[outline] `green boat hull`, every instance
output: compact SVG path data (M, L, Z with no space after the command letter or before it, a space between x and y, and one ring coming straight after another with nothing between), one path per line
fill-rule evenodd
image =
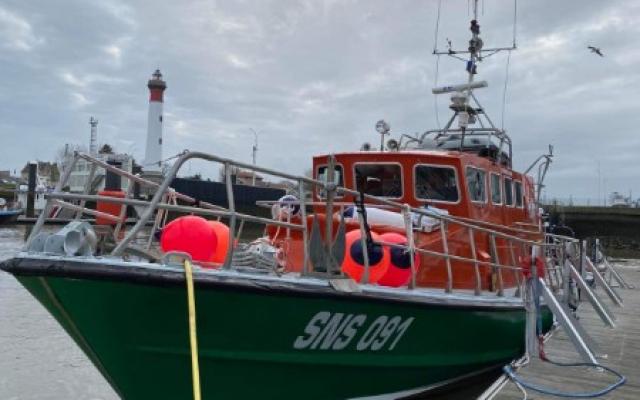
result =
M433 386L498 367L522 355L524 351L525 311L514 299L499 304L460 299L454 301L407 298L389 293L378 296L365 293L343 293L317 282L301 285L257 278L246 282L231 275L219 277L216 272L196 273L196 299L200 370L203 399L343 399L377 395ZM4 265L57 320L89 357L123 399L187 399L192 397L192 385L186 293L181 271L94 264L88 266L73 262L14 259ZM551 317L547 311L544 325L549 326Z

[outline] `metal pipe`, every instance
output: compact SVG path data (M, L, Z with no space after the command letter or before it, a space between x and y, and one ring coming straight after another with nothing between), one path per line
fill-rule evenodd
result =
M228 161L224 163L225 171L225 183L227 196L228 206L230 213L231 213L229 223L229 237L227 253L222 269L230 269L233 255L234 243L234 238L236 222L235 203L232 183L231 174L231 165Z
M369 281L369 273L370 263L368 255L368 249L367 236L364 224L363 218L358 218L360 228L361 236L360 240L361 242L363 256L364 266L364 272L361 281L363 284L367 284ZM330 259L329 263L333 262Z
M51 199L71 199L82 198L110 203L125 204L133 206L138 206L147 207L150 203L142 200L118 198L105 196L85 195L87 196L62 193L50 193L45 197ZM191 206L187 206L175 205L163 203L159 203L155 208L171 211L198 214L215 217L225 217L227 218L231 216L231 212L224 210L203 209ZM252 222L267 224L271 224L284 227L290 227L294 229L302 229L302 226L294 223L289 224L270 219L240 213L236 213L239 219L243 219Z
M489 233L494 232L500 235L500 232L487 229L483 229L480 225L492 227L505 231L509 231L514 233L529 234L537 234L542 235L542 232L516 228L492 223L487 221L482 221L458 216L448 215L448 216L426 212L421 209L411 207L409 211L438 219L445 219L450 222L453 222L462 226L469 227ZM384 200L365 194L365 199L369 199L379 201L386 204L369 204L366 206L383 209L402 209L402 204ZM359 195L359 192L354 191L338 186L337 190L342 193L352 195ZM269 207L278 201L257 201L256 204L265 207ZM327 202L306 202L310 206L324 206ZM351 206L352 202L334 202L334 206ZM546 233L545 235L552 237L560 237L569 239L576 242L578 239ZM505 234L506 236L498 236L506 238L514 238L523 239L512 235ZM531 243L539 244L538 242L528 241ZM292 204L300 204L293 201ZM470 224L463 224L468 221Z
M579 333L570 317L562 307L553 294L545 284L543 280L538 279L539 285L546 303L552 311L556 318L564 328L566 333L582 357L584 361L594 364L598 364L598 361L593 353L589 348L584 339Z
M415 239L413 233L413 226L411 218L410 209L411 208L407 204L403 209L403 216L405 227L405 231L407 239L409 254L410 258L411 278L409 284L409 289L414 289L416 286L416 281L417 267L415 264Z
M199 152L183 153L173 166L168 177L158 188L165 191L168 187L169 183L186 160L193 158L200 158L211 161L226 161L235 165L242 166L253 169L252 166ZM422 215L426 215L444 221L449 221L457 224L461 226L466 226L478 232L488 232L492 233L497 237L512 238L524 243L535 244L539 243L531 240L526 240L513 236L456 220L453 218L413 208L410 210ZM161 201L155 197L148 205L151 210L147 209L143 214L128 236L119 245L114 251L120 253L127 244L146 222L155 208ZM296 177L292 175L275 171L259 167L254 169L269 174L298 179L302 182L310 183L317 186L326 187L326 183L303 177ZM382 204L401 209L402 205L388 200L375 198L375 196L365 195L366 198ZM449 254L440 254L439 256L444 257L450 265L450 260L458 260L469 262L478 262L473 260L469 260ZM348 194L357 195L358 192L343 188L338 188L339 192ZM181 211L190 210L201 213L203 210L194 207L190 208L181 208ZM226 215L240 215L230 212L218 212L215 216ZM502 268L510 268L507 266L500 266L499 263L486 263ZM429 253L428 251L424 252L419 249L415 250L421 253ZM279 225L270 220L265 220L272 224ZM485 262L479 262L479 264L485 264ZM300 225L295 228L301 229Z
M517 262L513 245L513 243L510 239L508 242L509 243L509 247L511 259L511 263L513 266L517 266ZM514 273L516 284L518 288L516 295L518 298L521 294L520 291L521 283L522 285L521 279L520 272L514 270Z
M127 204L133 206L148 206L149 202L134 199L112 198L114 197L89 195L86 196L62 193L52 193L46 196L50 199L71 199L84 197L87 200L92 200L122 204ZM520 268L486 261L474 260L451 254L446 255L438 252L419 248L415 248L414 251L421 254L443 258L447 257L452 260L491 267L514 270L520 270ZM230 217L230 212L204 209L200 209L195 207L175 205L160 203L157 208L171 211L198 214L215 217ZM268 224L295 229L302 230L303 224L288 223L269 219L240 213L236 213L238 219L268 225ZM401 245L379 241L375 243L390 246L402 247Z
M488 48L484 48L476 51L479 53L495 52L502 51L514 50L517 48L512 46L513 47L504 47ZM463 54L468 54L471 52L467 50L457 50L452 52L450 51L434 51L433 54L436 55L440 55Z
M585 259L587 267L591 270L595 280L602 286L609 297L618 307L623 307L623 302L619 295L608 285L600 273L588 257Z
M590 302L597 313L600 317L603 322L611 328L615 328L615 318L613 314L604 304L600 299L585 282L580 274L571 263L568 259L567 262L567 267L575 280L580 287L585 293L587 298Z
M150 249L153 242L154 234L158 229L162 221L165 214L166 214L166 210L158 208L155 217L153 225L151 229L151 232L147 240L147 250ZM161 202L163 203L168 203L169 198L169 194L168 192L163 195Z
M445 220L440 220L440 225L441 237L443 248L443 253L445 256L445 260L447 276L447 281L445 287L445 293L451 293L453 286L452 279L453 281L452 273L452 269L450 257L449 252L447 236L447 226Z
M97 168L96 164L92 163L91 165L89 174L83 190L83 194L89 194L95 175L96 170ZM82 217L82 212L78 211L75 215L74 219L78 220ZM85 204L85 200L81 200L79 206L83 208L84 208Z
M76 211L80 211L84 213L103 218L116 222L119 220L119 217L114 215L82 207L59 200L52 200L53 203L61 207L70 209Z
M239 241L244 228L245 220L241 219L240 218L240 223L236 234L235 235L236 241ZM287 228L287 230L291 229L292 228Z
M470 248L471 248L471 252L474 262L474 274L475 282L474 295L480 295L481 291L481 280L480 276L479 265L477 261L477 256L475 240L475 236L472 229L468 228Z
M617 281L621 288L632 289L635 288L627 282L626 281L622 276L614 267L614 266L609 263L606 257L607 256L603 254L603 258L605 265L609 270L612 277Z
M177 172L188 159L193 158L192 154L187 152L182 154L173 165L162 183L158 186L154 195L148 207L143 212L139 219L129 233L114 249L111 254L114 256L120 256L133 239L146 224L153 213L170 184L176 176Z
M304 275L309 274L309 264L308 233L306 208L305 199L306 195L304 187L304 183L302 180L298 180L298 185L300 201L300 210L302 230L303 246L303 264L302 271Z
M502 273L502 268L496 268L497 279L498 283L498 287L497 296L504 296L504 285ZM500 264L500 260L498 255L496 243L494 235L490 235L490 241L491 249L495 264Z
M524 301L526 313L526 324L525 335L526 351L529 356L537 355L539 351L538 345L537 326L536 304L539 299L539 294L537 290L538 286L534 274L537 274L535 265L536 247L531 248L532 272L528 279L526 279Z
M137 183L155 188L159 188L160 184L140 177L101 161L86 154L78 153L78 157L82 158L95 164L107 170L129 179L130 180ZM197 200L187 195L177 192L176 191L177 198L190 203L196 203ZM198 202L201 207L213 209L222 209L222 207L206 202L202 201ZM183 152L182 155L187 154L194 154L187 152Z
M327 255L327 272L330 276L334 269L339 266L334 266L333 249L333 237L332 239L333 231L333 202L335 195L335 185L334 181L335 177L335 157L330 154L327 169L326 199L325 226L325 247ZM368 270L367 272L367 279L368 277Z
M126 205L122 205L121 209L118 222L114 230L114 237L117 238L122 228L122 227L126 220L127 208L129 207ZM134 186L135 185L130 182L129 182L126 193L125 198L129 198L131 195L133 191ZM82 207L85 204L81 204Z

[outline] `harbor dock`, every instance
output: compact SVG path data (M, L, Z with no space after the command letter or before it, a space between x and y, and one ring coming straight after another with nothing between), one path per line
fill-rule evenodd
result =
M583 300L578 309L579 321L594 340L597 346L596 353L600 363L617 371L627 378L627 383L600 399L635 400L640 398L640 369L638 362L640 354L640 288L640 260L622 260L613 264L628 282L637 289L629 289L615 288L624 300L624 307L616 307L608 299L601 288L597 288L596 292L616 317L616 328L612 329L605 326L589 303ZM528 382L559 391L581 393L597 391L615 382L616 377L608 373L585 367L562 367L551 364L534 357L531 363L518 370L518 375ZM544 346L547 357L554 361L565 363L582 362L564 331L559 327ZM496 400L520 400L525 398L523 393L513 382L506 380L504 384L492 398ZM526 389L528 399L555 399L559 398Z

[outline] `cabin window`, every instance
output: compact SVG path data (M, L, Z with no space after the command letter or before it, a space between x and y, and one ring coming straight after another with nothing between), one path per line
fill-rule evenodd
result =
M518 181L514 181L514 187L515 203L516 207L520 207L520 209L523 205L522 187L522 183Z
M341 165L335 165L334 172L334 182L337 182L337 185L344 187L343 169ZM323 182L327 182L328 166L319 166L317 171L316 179ZM325 196L324 190L321 191L319 187L318 196L320 198L324 198ZM336 197L342 197L342 193L336 193Z
M505 203L508 206L513 206L513 196L512 179L510 178L504 177L504 182Z
M425 165L417 165L415 169L415 195L417 199L448 202L458 202L459 196L456 173L454 168L450 167L446 167Z
M354 165L356 189L358 191L364 191L364 193L376 196L392 198L398 198L402 197L402 170L400 165L387 163L374 163L370 164L358 164Z
M472 167L467 167L466 172L466 178L468 190L471 200L475 202L487 202L485 176L486 175L485 171Z
M494 205L498 205L502 204L502 186L500 180L500 175L491 173L491 200Z

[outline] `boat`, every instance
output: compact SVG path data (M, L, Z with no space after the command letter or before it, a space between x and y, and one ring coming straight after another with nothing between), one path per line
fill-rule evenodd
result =
M634 205L632 201L631 196L627 197L622 194L618 192L613 192L610 196L610 203L611 207L616 208L630 208Z
M83 153L75 153L35 225L22 252L0 264L0 268L14 275L63 327L120 396L127 399L167 398L246 399L397 399L455 389L477 376L500 373L502 367L525 355L528 315L524 284L534 276L551 281L553 275L544 273L553 253L562 252L574 239L544 233L537 197L552 154L539 157L524 174L513 170L511 140L505 131L494 127L473 93L487 83L473 81L482 51L477 15L471 23L471 48L457 53L469 55L467 83L435 89L435 93L452 93L452 118L444 128L384 142L391 129L383 120L375 125L381 138L380 150L364 145L361 150L315 156L312 178L244 163L207 153L186 151L180 154L160 184L144 179ZM280 199L259 204L272 210L270 219L236 211L230 172L235 167L292 181L297 191ZM224 166L228 206L213 205L171 189L170 184L185 162L196 159ZM149 188L155 193L149 202L134 198L130 191L107 195L75 194L62 191L78 159ZM77 220L54 233L41 230L53 206L75 211ZM246 222L265 225L265 237L244 241L241 233ZM551 329L552 313L544 303L540 309L541 334ZM136 209L140 217L132 228L123 226L129 206ZM93 226L79 219L87 214L97 219ZM84 207L84 202L97 202L96 210ZM186 215L168 222L169 213ZM474 127L481 118L489 121L482 127ZM537 178L527 174L538 167Z
M18 218L24 211L19 205L13 204L8 204L4 198L0 198L0 225L14 223Z

